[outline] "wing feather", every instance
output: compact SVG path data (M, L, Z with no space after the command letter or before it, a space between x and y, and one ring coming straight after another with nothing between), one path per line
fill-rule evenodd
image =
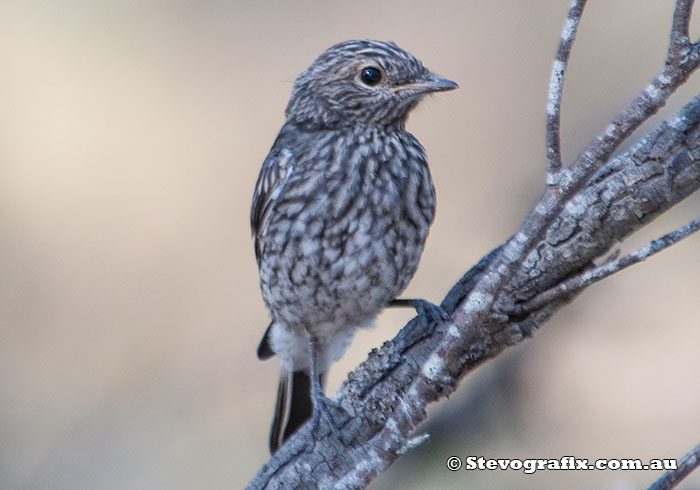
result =
M295 162L294 154L289 150L284 148L280 149L273 148L263 164L256 185L251 210L251 229L255 242L256 261L260 262L262 252L261 239L265 234L269 218L293 171Z

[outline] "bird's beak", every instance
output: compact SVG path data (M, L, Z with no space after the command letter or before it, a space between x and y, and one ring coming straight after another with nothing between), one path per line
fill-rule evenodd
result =
M407 90L416 93L425 93L454 90L460 87L457 83L445 78L440 77L431 73L421 80L416 82L393 87L389 91L393 93Z

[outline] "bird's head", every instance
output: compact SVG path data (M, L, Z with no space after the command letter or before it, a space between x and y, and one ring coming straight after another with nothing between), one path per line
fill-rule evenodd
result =
M431 73L420 61L393 43L365 40L354 40L336 44L324 52L297 78L286 112L287 120L307 125L322 127L338 127L360 124L389 125L403 125L409 113L425 94L458 88L456 83Z

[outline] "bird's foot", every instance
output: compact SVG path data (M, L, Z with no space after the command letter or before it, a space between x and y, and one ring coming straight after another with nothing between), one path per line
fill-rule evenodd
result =
M425 317L428 322L441 323L450 322L452 319L451 315L438 305L422 299L415 299L413 305L419 316Z
M343 439L342 434L331 412L333 410L343 410L326 396L322 393L317 393L313 398L313 407L312 416L310 421L312 429L317 429L322 419L324 419L327 424L340 442L343 443Z
M428 325L450 322L452 319L451 315L440 306L423 299L394 299L389 304L390 307L413 307L416 311L419 317L423 318Z

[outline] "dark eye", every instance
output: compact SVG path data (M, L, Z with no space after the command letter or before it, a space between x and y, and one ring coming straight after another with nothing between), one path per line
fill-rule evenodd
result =
M381 69L377 67L370 66L362 69L360 74L360 78L363 83L368 86L375 86L382 81L382 73Z

